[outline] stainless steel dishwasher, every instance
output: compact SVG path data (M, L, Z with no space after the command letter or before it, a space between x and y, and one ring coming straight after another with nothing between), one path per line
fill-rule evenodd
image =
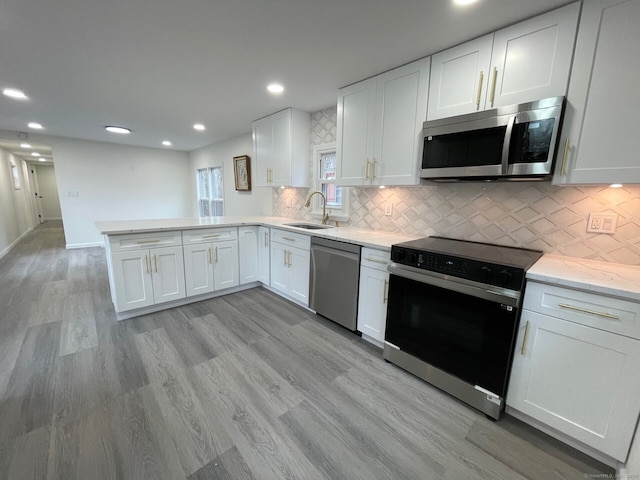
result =
M361 246L317 237L311 237L310 299L310 308L319 314L353 331L357 329L357 313Z

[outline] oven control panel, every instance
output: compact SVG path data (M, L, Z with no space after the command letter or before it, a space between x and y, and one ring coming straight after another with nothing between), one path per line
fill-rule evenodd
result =
M391 260L398 264L454 276L492 285L499 286L515 290L521 290L524 279L524 273L523 269L454 256L399 247L393 245L391 251Z

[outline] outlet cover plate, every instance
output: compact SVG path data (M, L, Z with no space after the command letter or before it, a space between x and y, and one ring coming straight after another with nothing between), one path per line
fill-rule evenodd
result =
M606 233L610 234L615 233L618 215L616 214L590 213L588 221L587 230L588 233Z

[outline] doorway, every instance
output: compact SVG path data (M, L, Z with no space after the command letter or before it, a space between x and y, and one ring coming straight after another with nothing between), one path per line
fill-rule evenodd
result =
M35 215L38 223L43 223L48 220L61 220L61 209L55 174L55 168L53 164L41 164L31 163L29 167L33 188Z

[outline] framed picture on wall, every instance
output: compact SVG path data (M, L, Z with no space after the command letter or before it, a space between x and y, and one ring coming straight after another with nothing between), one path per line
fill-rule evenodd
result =
M251 191L250 159L250 158L247 154L242 156L233 157L234 172L235 184L235 189L241 191Z
M21 184L19 171L18 167L14 161L10 159L10 166L12 182L14 189L18 190L21 189Z

